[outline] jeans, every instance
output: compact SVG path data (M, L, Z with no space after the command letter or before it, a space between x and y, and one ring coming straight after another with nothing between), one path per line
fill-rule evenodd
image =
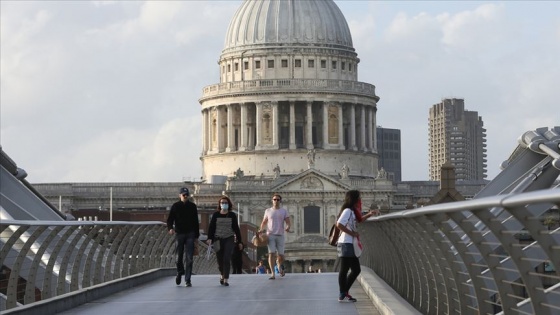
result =
M177 248L176 246L177 256L176 264L177 266L177 273L180 275L185 274L185 281L189 282L191 279L193 264L194 243L195 239L195 232L183 234L176 234L176 240ZM186 250L186 256L185 253L185 248Z
M361 271L360 263L359 258L355 257L339 257L341 264L338 279L340 293L347 293L357 278ZM348 273L349 269L350 271L349 275Z

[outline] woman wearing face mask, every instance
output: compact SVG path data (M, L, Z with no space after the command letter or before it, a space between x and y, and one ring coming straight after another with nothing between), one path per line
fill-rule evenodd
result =
M232 210L233 205L230 199L226 196L222 196L218 202L218 209L213 214L209 224L207 245L210 245L218 242L218 250L216 254L218 264L221 277L220 278L220 285L229 286L228 279L229 279L231 258L235 244L236 239L238 243L242 242L240 229L238 223L237 215Z

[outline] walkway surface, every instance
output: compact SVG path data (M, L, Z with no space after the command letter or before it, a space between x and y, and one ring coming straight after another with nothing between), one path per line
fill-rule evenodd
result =
M192 277L192 287L185 287L183 281L180 286L175 285L175 276L163 278L118 293L112 296L91 302L60 314L98 315L121 314L203 314L207 315L218 314L241 314L245 315L256 314L316 314L375 315L379 313L357 280L349 293L359 300L355 303L348 302L342 303L337 302L338 290L337 273L316 273L314 274L288 274L284 277L278 277L274 280L269 280L267 275L247 274L230 276L230 287L220 286L218 275L196 275Z

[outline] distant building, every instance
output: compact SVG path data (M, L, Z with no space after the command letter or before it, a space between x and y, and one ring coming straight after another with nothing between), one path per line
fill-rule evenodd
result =
M376 127L377 132L378 158L378 164L380 169L383 168L387 173L387 178L395 182L399 182L402 180L401 165L401 131L398 129L393 129L380 127Z
M464 107L464 99L453 99L443 99L442 102L434 105L430 108L429 117L429 148L430 152L429 163L430 180L439 180L441 175L441 166L448 161L455 167L456 177L457 181L468 180L483 180L487 178L486 141L486 131L483 127L483 122L477 111L467 111Z

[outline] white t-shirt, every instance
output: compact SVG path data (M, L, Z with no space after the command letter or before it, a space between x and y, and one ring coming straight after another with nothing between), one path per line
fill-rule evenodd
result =
M345 226L352 231L357 231L356 222L356 218L354 213L352 209L348 208L347 208L345 209L344 209L337 222ZM341 233L338 240L338 243L353 243L353 236L350 235L346 233L341 230Z
M275 209L274 207L266 209L264 216L268 218L267 225L267 235L284 235L284 225L285 219L289 216L288 212L285 208L281 208Z

